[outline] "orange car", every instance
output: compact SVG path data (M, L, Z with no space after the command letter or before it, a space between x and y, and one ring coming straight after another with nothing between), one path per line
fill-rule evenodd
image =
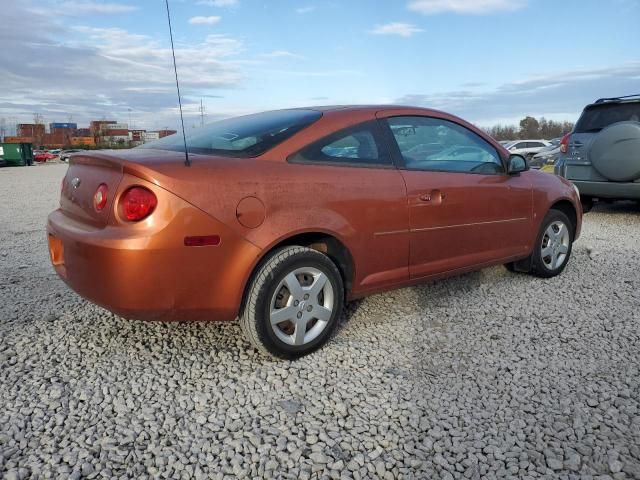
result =
M510 154L486 134L457 117L435 110L392 106L355 106L279 110L224 120L196 130L187 139L189 156L186 162L182 136L175 135L133 150L90 152L74 155L62 184L60 208L50 214L47 227L51 260L58 274L80 295L124 317L149 320L240 320L243 330L256 347L277 357L294 358L310 352L325 343L334 330L346 300L502 263L510 269L549 278L562 272L569 259L573 242L580 233L582 214L578 192L561 177L529 170L523 157Z

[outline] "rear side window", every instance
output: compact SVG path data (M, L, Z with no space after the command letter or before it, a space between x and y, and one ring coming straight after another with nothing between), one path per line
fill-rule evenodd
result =
M322 115L320 111L301 109L272 111L222 120L195 130L187 135L187 145L189 153L202 154L214 154L223 156L244 158L259 156L280 143L317 121ZM175 134L154 142L147 143L138 148L184 151L184 143L181 134Z
M293 162L329 163L333 164L353 166L368 166L391 165L390 156L382 154L379 142L376 135L376 122L367 122L362 124L339 131L311 144L288 159Z
M625 121L640 121L640 102L635 102L631 103L618 103L598 104L587 107L583 112L574 130L577 133L597 132L614 123Z

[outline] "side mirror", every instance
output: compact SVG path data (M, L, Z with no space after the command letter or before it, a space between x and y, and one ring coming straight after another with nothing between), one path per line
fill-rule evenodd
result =
M508 174L513 175L528 170L527 160L523 156L516 154L511 154L508 160Z

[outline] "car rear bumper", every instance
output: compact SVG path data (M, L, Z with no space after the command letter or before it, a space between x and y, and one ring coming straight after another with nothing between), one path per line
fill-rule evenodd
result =
M90 301L126 318L145 320L179 321L184 320L232 320L237 317L245 281L259 253L259 249L247 241L234 237L230 230L197 208L190 206L181 210L170 224L154 227L152 231L139 229L136 233L123 226L91 227L70 217L58 209L49 215L47 228L50 256L54 269L71 288ZM223 240L216 246L184 246L184 235L219 234Z
M575 180L571 180L576 186L580 192L581 196L615 199L640 199L640 182L598 182Z

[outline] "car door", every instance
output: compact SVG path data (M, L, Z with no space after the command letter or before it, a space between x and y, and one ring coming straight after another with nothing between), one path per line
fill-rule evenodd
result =
M315 184L328 186L321 192L317 192L313 198L302 198L300 202L311 201L308 216L320 216L316 210L318 205L327 206L344 219L345 226L344 231L349 241L354 262L356 266L352 293L357 294L405 282L409 279L408 261L409 257L409 218L404 179L393 163L388 147L381 138L381 128L377 121L371 120L344 128L314 142L288 158L289 163L300 164L301 170L294 174L311 179Z
M409 269L411 278L418 278L513 258L526 253L532 213L531 186L525 175L510 176L506 174L505 161L490 143L468 127L444 118L417 116L393 116L382 120L407 187L410 228L410 252ZM440 152L420 156L420 144L440 144Z

